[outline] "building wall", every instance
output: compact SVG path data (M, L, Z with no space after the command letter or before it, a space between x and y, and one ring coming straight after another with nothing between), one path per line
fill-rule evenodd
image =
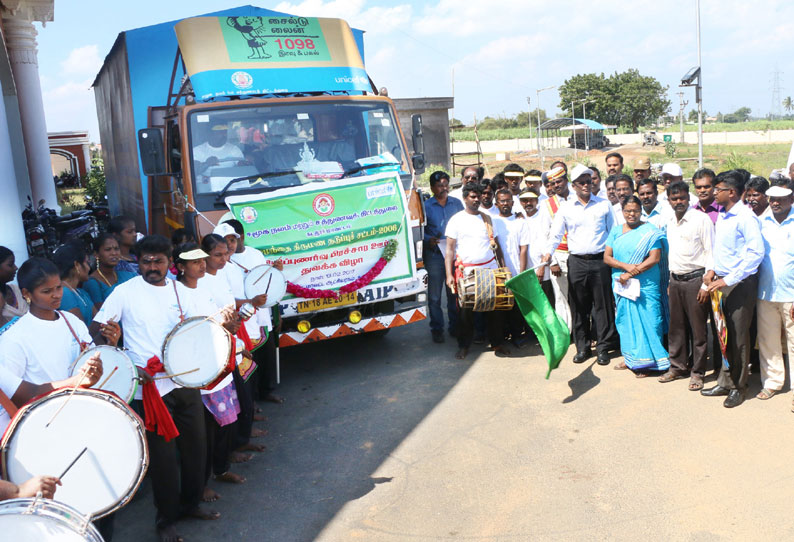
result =
M425 161L428 167L432 165L439 165L448 171L450 167L449 112L454 105L454 99L450 97L425 97L423 98L413 98L393 99L398 115L401 128L410 152L412 148L411 138L412 132L412 123L411 118L413 114L422 114Z

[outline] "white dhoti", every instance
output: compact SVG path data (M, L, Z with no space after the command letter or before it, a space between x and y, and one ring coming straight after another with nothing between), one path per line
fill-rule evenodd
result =
M554 259L563 272L558 276L551 275L551 281L555 297L555 311L558 315L565 323L571 333L573 328L572 317L568 299L568 268L567 264L569 253L557 251L554 256Z

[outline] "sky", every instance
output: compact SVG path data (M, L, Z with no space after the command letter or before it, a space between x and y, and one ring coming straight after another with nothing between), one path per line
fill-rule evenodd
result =
M485 0L371 1L367 0L308 0L293 2L247 2L257 6L298 15L345 18L351 26L365 30L365 64L377 87L388 87L390 97L455 96L454 116L466 123L489 116L512 116L516 113L537 107L536 89L560 85L571 76L582 73L611 73L634 68L668 86L673 112L677 114L680 90L689 102L686 111L695 107L694 88L678 89L681 76L697 63L696 0L635 1L613 0ZM120 31L244 5L245 0L138 0L132 3L101 0L56 0L54 21L38 29L38 54L48 132L89 129L93 141L100 141L91 83ZM765 116L772 107L773 73L779 72L781 99L794 95L794 7L792 0L701 0L702 63L704 109L711 115L750 106L753 116ZM540 106L553 116L560 101L554 89L540 93Z

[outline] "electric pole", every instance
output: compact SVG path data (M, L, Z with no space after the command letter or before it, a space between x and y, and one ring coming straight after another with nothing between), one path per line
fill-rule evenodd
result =
M782 83L781 78L782 72L776 67L772 74L771 84L772 96L772 100L770 110L770 120L782 117L781 104L781 89Z
M679 96L680 106L679 112L680 128L680 137L679 144L684 144L684 128L683 113L685 108L689 101L683 99L684 93L680 91L676 94Z

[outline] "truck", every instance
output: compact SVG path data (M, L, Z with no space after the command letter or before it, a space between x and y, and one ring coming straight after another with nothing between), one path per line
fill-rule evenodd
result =
M120 33L94 81L94 85L111 213L134 216L140 230L167 235L182 227L199 239L232 215L244 224L247 243L263 251L270 263L280 258L290 289L278 305L282 323L278 343L282 347L371 332L382 335L392 328L426 319L427 277L422 260L424 214L422 195L414 179L424 169L422 117L412 116L411 151L407 147L393 102L372 83L363 64L363 33L339 19L298 17L249 6Z

